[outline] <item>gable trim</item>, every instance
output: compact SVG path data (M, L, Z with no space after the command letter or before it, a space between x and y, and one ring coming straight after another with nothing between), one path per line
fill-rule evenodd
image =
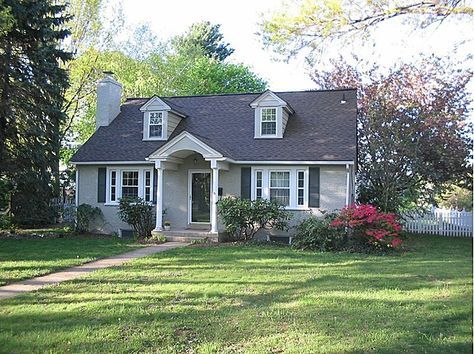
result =
M280 98L277 94L270 90L267 90L264 92L252 101L249 105L250 107L255 108L260 107L260 102L264 100L268 97L270 97L274 100L277 101L277 105L272 105L272 107L281 107L287 110L290 114L294 114L294 111L292 107L284 100Z
M166 110L167 111L171 110L171 107L167 104L161 99L157 96L154 96L151 98L144 104L140 107L140 111L144 112L148 110L148 107L152 104L156 102L158 102L159 105L163 106L162 110Z
M186 131L184 131L178 135L154 152L149 155L147 159L150 160L159 160L168 158L172 153L177 151L172 151L171 153L167 153L168 150L172 150L174 146L185 139L188 139L202 149L198 152L202 154L206 158L223 158L224 156L219 152L208 145L193 135Z

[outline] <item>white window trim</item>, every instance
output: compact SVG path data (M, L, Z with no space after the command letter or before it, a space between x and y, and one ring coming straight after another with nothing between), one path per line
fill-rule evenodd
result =
M168 111L162 110L156 110L152 111L146 111L144 114L143 141L155 141L157 140L160 141L167 140L168 128ZM162 136L160 137L150 137L149 133L150 131L150 117L151 113L162 113Z
M255 133L254 138L269 139L273 139L282 138L283 136L282 124L283 124L282 112L283 108L280 106L263 106L255 108ZM272 135L268 135L262 134L262 115L263 109L270 109L276 109L276 133Z
M308 203L308 199L307 197L309 194L309 185L308 181L309 177L308 173L308 169L297 169L296 172L296 205L299 207L307 207ZM301 205L298 204L298 200L299 196L298 194L300 189L304 190L303 191L303 204ZM301 188L298 183L299 181L299 176L297 175L302 172L303 174L303 187Z
M107 167L106 182L106 201L105 205L117 206L121 197L122 199L122 176L123 172L132 171L138 171L138 196L143 199L145 199L145 171L150 171L150 199L149 204L153 203L154 189L154 174L153 168L135 168L128 166L124 166L120 167ZM114 201L111 200L111 175L112 171L116 171L116 200Z
M278 111L277 107L264 107L260 108L260 135L263 137L273 137L277 136L277 127L278 115ZM273 134L263 134L263 124L266 123L272 123L274 122L275 124L275 133ZM264 121L263 118L263 114L265 110L273 110L275 113L275 119L270 121Z
M288 207L292 206L292 202L294 191L292 191L292 171L287 169L288 170L276 169L272 169L268 170L268 199L270 200L271 193L271 189L287 189L289 192L289 205L288 205L284 207ZM289 186L287 187L271 187L271 173L276 173L278 172L287 172L289 175Z
M309 210L308 204L309 188L309 167L305 166L290 166L287 165L283 166L256 166L251 168L251 199L256 200L256 175L257 171L262 171L262 199L270 200L270 172L290 172L290 205L285 207L288 210ZM303 171L304 171L304 205L298 205L297 192L298 187L297 180L297 173Z

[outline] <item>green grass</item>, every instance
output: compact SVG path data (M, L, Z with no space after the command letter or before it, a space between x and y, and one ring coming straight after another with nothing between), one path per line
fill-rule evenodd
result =
M130 240L120 239L102 236L76 236L72 235L62 238L8 239L0 239L0 285L2 285L16 281L50 273L65 268L108 256L125 252L140 246Z
M84 278L0 303L0 352L42 352L251 353L472 353L472 240L432 237L413 237L407 242L410 252L392 256L367 256L358 254L297 252L288 248L237 246L203 247L187 247L136 260L121 267L102 270Z

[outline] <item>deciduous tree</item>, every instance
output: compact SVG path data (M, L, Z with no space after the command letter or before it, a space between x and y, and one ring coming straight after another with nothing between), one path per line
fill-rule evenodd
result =
M410 21L414 26L423 27L442 22L448 17L472 20L474 10L469 0L429 0L425 1L407 0L399 0L395 1L385 0L374 1L370 0L294 0L285 3L279 8L266 17L261 24L261 33L264 44L286 57L291 57L304 48L314 51L320 52L329 44L335 40L347 41L356 36L366 35L380 23L395 19Z
M435 191L448 183L472 185L472 177L468 163L469 154L472 150L471 139L472 126L468 120L470 99L466 87L473 74L467 70L460 70L447 64L438 58L431 57L414 64L401 64L384 74L375 66L361 72L354 66L346 64L342 59L333 61L333 69L323 72L314 72L312 76L319 87L328 89L346 87L357 87L358 109L358 156L359 170L358 177L360 201L377 205L384 211L399 211L404 208L418 204L420 200L432 198Z

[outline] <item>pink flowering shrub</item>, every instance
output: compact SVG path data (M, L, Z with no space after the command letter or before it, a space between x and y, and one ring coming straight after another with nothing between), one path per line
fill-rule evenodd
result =
M390 213L386 213L378 212L374 206L366 204L353 205L343 208L338 216L331 222L331 226L337 228L347 228L354 240L362 246L366 246L380 250L397 248L403 242L400 237L400 233L402 229L401 225L398 221L397 215Z

